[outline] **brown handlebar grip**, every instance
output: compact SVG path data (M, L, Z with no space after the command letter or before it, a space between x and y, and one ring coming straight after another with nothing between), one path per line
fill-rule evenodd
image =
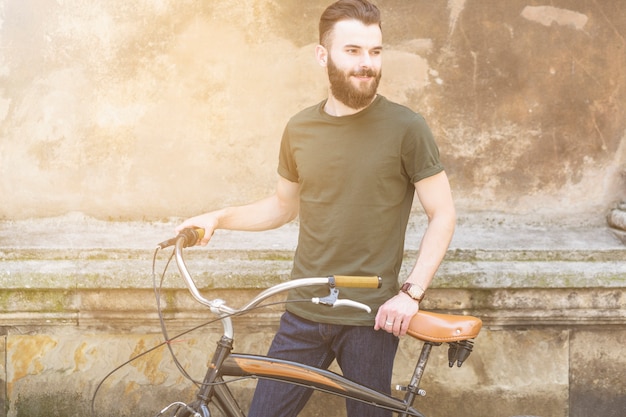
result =
M354 276L338 275L334 275L335 282L336 286L341 287L371 288L381 288L382 284L382 278L378 276Z
M205 234L205 229L203 228L194 228L198 236L196 240L196 244L197 243L202 240Z
M179 236L182 235L185 237L184 247L188 247L193 246L199 243L202 239L206 231L202 228L193 227L195 228L187 228L182 230Z

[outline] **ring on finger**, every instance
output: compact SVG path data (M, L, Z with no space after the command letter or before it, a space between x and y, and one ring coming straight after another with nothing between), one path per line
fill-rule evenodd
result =
M393 324L393 322L387 321L384 323L388 326L394 325Z

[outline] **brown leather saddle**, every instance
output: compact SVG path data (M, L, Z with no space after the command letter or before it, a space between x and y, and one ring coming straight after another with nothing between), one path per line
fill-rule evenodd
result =
M411 320L407 334L415 338L425 341L438 343L447 342L456 342L475 338L482 327L482 321L478 318L471 316L466 316L436 313L420 310Z

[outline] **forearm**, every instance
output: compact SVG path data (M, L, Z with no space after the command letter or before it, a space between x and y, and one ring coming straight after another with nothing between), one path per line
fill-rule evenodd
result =
M216 210L188 219L178 226L176 230L177 234L186 227L195 227L204 229L205 233L200 245L206 245L216 229L221 229L245 231L258 231L267 230L279 227L294 219L297 215L299 210L299 185L288 181L281 177L278 182L276 193L266 198L250 204Z
M285 206L276 196L272 196L248 205L225 208L214 212L216 221L215 229L221 229L245 231L260 231L273 229L281 226L293 220L298 215L297 207Z
M447 251L454 232L456 221L456 213L448 180L446 174L442 171L415 184L418 197L428 217L428 225L421 242L417 260L407 280L411 283L419 285L424 291L428 288Z
M454 232L456 221L456 215L452 209L431 218L421 242L417 259L413 268L406 281L419 285L422 289L426 290L430 284L442 261L446 254Z

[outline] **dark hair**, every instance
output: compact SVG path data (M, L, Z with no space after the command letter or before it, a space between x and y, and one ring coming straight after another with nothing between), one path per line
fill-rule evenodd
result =
M335 24L340 21L345 20L357 20L366 25L370 25L377 24L382 30L380 13L379 9L373 4L366 0L339 0L328 7L323 13L320 19L319 26L319 43L327 48L329 39Z

